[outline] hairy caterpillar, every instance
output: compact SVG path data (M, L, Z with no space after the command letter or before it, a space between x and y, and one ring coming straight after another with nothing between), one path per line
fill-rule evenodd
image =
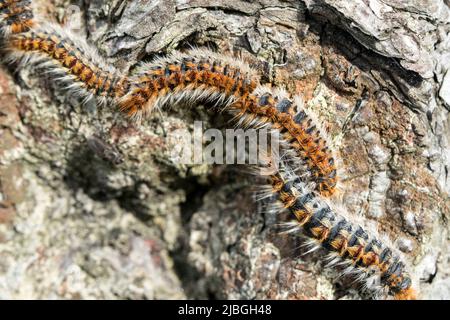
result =
M139 119L154 109L184 101L191 104L201 101L210 101L234 114L239 125L259 128L265 125L280 132L285 152L289 154L288 160L282 159L285 170L271 176L273 193L277 194L284 208L290 210L296 219L294 231L299 233L300 229L319 246L329 250L331 257L342 260L353 273L360 275L361 280L372 282L374 277L397 298L414 298L410 279L398 257L392 254L392 250L360 228L354 226L324 199L335 194L337 179L335 162L323 132L306 113L296 99L292 99L281 90L276 91L260 86L259 74L244 63L206 50L193 50L187 53L174 53L165 58L141 64L135 72L126 75L105 63L97 53L82 39L51 23L35 24L30 16L26 1L2 1L0 26L4 32L6 49L10 60L30 61L36 65L44 67L71 91L87 100L97 98L100 103L115 106L133 118Z
M76 37L66 34L63 29L56 25L44 24L35 30L33 30L23 33L12 35L9 40L9 47L14 49L11 53L9 59L21 59L25 62L30 61L40 64L50 69L50 73L59 80L70 90L81 95L87 100L92 99L95 95L101 104L123 95L128 85L128 81L126 77L122 77L119 72L112 67L104 64L96 52L86 46L80 45L81 41L77 41ZM52 60L46 60L47 56Z
M296 113L293 109L294 103L286 97L280 99L260 88L254 95L259 80L255 73L243 63L237 63L205 50L194 50L186 54L176 53L169 57L141 65L135 75L122 76L115 70L102 65L96 54L87 55L91 50L77 46L65 37L63 31L56 27L43 25L36 31L32 30L28 32L11 36L10 45L14 56L25 54L25 59L52 59L41 62L52 68L52 72L72 90L88 99L95 95L105 101L118 104L119 108L131 117L139 119L153 109L183 101L209 100L238 112L238 117L244 115L258 117L261 123L269 123L282 132L284 139L289 142L302 158L308 158L307 162L313 172L320 193L327 196L332 195L336 190L336 169L334 160L325 140L310 117L303 111ZM37 57L29 56L37 53Z

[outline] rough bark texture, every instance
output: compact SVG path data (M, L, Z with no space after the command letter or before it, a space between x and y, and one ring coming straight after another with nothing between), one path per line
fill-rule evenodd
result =
M297 239L278 234L275 216L261 213L252 196L252 180L245 173L245 167L199 165L183 166L171 161L166 135L179 128L192 128L194 120L202 120L210 127L227 128L229 119L203 107L166 109L138 127L112 110L99 110L94 106L81 107L79 102L56 90L54 85L25 68L16 73L2 66L0 73L0 298L233 298L308 299L358 298L356 291L344 278L336 282L334 270L323 270L322 255L299 256ZM450 298L449 200L450 132L450 9L448 0L290 0L226 1L204 0L57 1L41 0L43 11L60 21L66 20L68 4L80 6L83 19L82 32L114 64L125 69L132 68L139 61L191 45L211 47L220 52L242 56L265 75L263 80L301 94L310 108L314 109L328 126L340 153L345 174L343 200L349 210L377 223L380 229L393 238L411 262L414 276L420 280L421 298Z

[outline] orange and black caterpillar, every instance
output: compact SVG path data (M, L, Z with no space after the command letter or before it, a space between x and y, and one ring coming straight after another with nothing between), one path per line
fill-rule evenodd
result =
M317 184L318 191L325 196L332 196L336 190L336 168L333 156L317 127L303 111L295 114L294 103L286 97L277 98L269 92L254 93L259 83L259 77L247 64L204 50L193 50L187 54L175 53L168 57L140 65L136 73L131 75L123 75L112 67L104 62L98 53L77 36L53 24L41 23L32 30L18 34L10 35L6 48L10 52L9 59L35 60L43 64L69 89L86 100L97 97L100 103L116 104L131 117L139 119L154 108L159 108L166 104L173 104L181 100L193 103L200 100L216 100L216 104L227 107L233 112L237 112L237 118L246 119L251 123L253 119L260 119L259 125L270 124L282 133L282 138L295 149L300 158L307 159L307 163L313 172L312 177ZM19 3L24 7L22 2L9 1L2 10L10 10Z
M201 50L193 50L186 54L176 53L165 59L160 59L153 63L143 64L135 75L126 76L120 75L118 71L101 64L101 59L91 59L97 54L88 55L89 49L83 49L63 37L64 33L56 28L49 28L41 27L36 31L32 30L25 33L11 36L9 43L13 53L36 53L38 59L50 58L52 70L78 94L89 100L93 96L105 99L112 104L117 103L120 109L131 117L140 119L144 115L167 104L171 105L180 101L195 102L203 100L210 100L236 113L236 118L258 119L260 125L269 124L281 132L282 136L308 165L313 173L312 178L317 184L318 191L325 196L332 196L336 190L336 167L332 153L318 128L304 111L296 112L293 108L296 104L286 95L280 99L268 90L255 90L260 82L257 75L243 63L237 64L209 51Z
M341 260L348 265L348 269L370 284L373 278L378 279L379 286L367 285L371 288L386 287L397 298L414 298L410 279L398 257L393 255L392 250L350 223L350 219L345 219L324 199L335 192L337 180L335 162L323 133L305 112L300 104L286 94L259 86L260 79L257 73L245 64L223 55L204 50L193 50L187 53L174 53L165 58L142 64L136 72L125 75L108 64L84 40L54 24L44 23L36 24L27 9L27 15L15 14L14 8L27 8L27 1L2 1L0 28L6 36L4 40L10 60L26 60L47 68L71 91L86 99L98 98L100 102L116 106L133 118L140 118L153 109L179 102L195 103L199 101L212 101L233 113L240 125L258 128L267 126L280 132L285 151L289 153L289 159L281 161L287 169L271 176L272 189L285 208L291 211L296 219L294 231L304 230L303 234L310 238L315 244L329 250L330 256ZM298 174L298 170L305 170L304 174ZM293 159L293 165L288 162ZM12 23L17 27L11 28Z
M2 25L0 32L7 34L12 34L24 32L30 29L34 24L34 20L33 12L31 6L31 0L0 0L0 25Z
M29 52L36 52L47 55L55 63L54 72L59 73L71 82L73 82L79 90L84 89L86 92L98 97L107 98L117 98L123 95L128 87L128 82L126 77L122 77L116 72L110 68L103 66L100 62L90 59L86 51L79 47L71 40L57 33L43 29L38 32L31 30L25 33L12 36L10 40L10 46L18 51ZM57 69L60 67L64 68L64 71Z
M323 247L329 252L327 258L328 266L338 265L344 268L343 274L350 274L365 281L365 287L377 294L385 289L397 299L406 300L416 299L416 294L412 286L412 282L398 253L394 253L388 245L356 224L351 222L338 208L334 207L321 197L317 197L311 187L301 178L281 169L279 173L270 177L273 191L278 197L284 208L289 209L297 219L290 224L290 231L299 234L300 229L309 240L308 244L311 248L309 252Z
M149 63L140 67L140 71L130 79L131 91L120 100L120 108L130 115L139 117L155 108L167 104L173 104L181 100L191 100L196 101L207 98L221 105L225 105L239 118L246 119L247 124L257 119L258 125L268 124L281 133L281 137L291 146L306 163L312 172L312 178L316 182L319 193L325 196L332 196L336 190L336 165L331 151L321 132L304 110L295 111L295 107L302 108L285 93L277 95L273 94L269 89L258 86L259 80L254 71L240 61L239 65L232 64L219 55L206 51L194 50L185 54L177 53L153 63Z

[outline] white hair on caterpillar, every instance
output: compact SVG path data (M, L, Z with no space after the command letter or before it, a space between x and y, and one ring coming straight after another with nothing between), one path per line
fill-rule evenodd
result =
M175 51L170 53L166 56L154 58L152 61L140 63L132 74L133 75L138 76L145 73L153 67L163 68L170 64L181 64L185 59L197 61L217 61L235 68L240 71L243 75L256 81L259 81L259 76L256 71L241 59L221 54L205 48L193 48L184 53L179 51Z

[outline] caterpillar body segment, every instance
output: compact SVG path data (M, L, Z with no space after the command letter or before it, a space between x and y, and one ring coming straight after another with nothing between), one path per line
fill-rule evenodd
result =
M96 97L100 103L117 106L131 118L140 119L156 108L175 104L181 101L191 104L208 101L214 102L217 106L234 112L237 118L245 116L249 123L270 124L282 133L282 139L290 145L308 165L313 172L311 176L316 182L320 193L325 196L334 194L336 183L336 170L333 157L325 139L309 117L301 111L295 113L293 108L301 108L295 100L278 90L274 94L267 88L259 87L259 75L242 61L205 50L195 50L185 53L175 53L165 58L157 59L153 62L140 65L135 73L129 76L124 74L107 64L95 50L76 35L53 24L44 24L34 30L11 36L9 42L10 60L20 60L25 64L33 63L48 68L47 72L62 83L72 92L86 100Z

